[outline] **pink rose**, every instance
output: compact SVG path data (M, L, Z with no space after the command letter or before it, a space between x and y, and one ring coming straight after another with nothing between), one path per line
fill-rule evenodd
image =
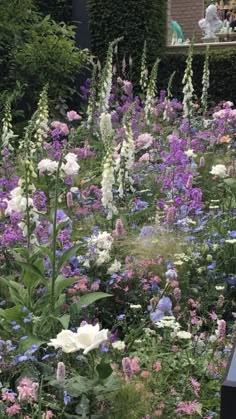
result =
M81 120L82 118L76 111L70 110L72 111L67 112L67 117L69 121Z

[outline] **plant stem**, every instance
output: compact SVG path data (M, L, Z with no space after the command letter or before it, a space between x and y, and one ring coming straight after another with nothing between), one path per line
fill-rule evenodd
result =
M25 169L25 184L26 202L26 216L27 234L27 247L28 251L27 258L27 262L29 262L30 252L30 219L29 200L29 171L26 164Z
M57 235L57 215L58 205L59 185L59 178L60 170L62 162L62 153L59 161L56 175L55 194L54 203L53 224L53 231L52 236L53 234L52 241L53 239L52 246L53 248L52 253L53 257L52 258L52 279L51 296L51 300L52 312L54 312L55 306L55 291L56 271L56 255Z

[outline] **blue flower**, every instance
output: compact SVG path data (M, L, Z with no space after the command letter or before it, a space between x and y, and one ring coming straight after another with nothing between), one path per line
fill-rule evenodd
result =
M72 401L72 397L68 395L67 391L64 391L64 404L66 405Z
M125 318L126 317L125 314L121 314L119 315L115 318L119 321L123 321Z

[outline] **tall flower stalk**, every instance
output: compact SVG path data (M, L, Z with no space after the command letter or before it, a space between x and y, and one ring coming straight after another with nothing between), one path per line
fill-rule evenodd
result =
M135 143L134 143L132 130L130 122L129 122L124 126L125 130L125 137L123 141L120 146L120 153L116 163L116 169L118 173L117 179L118 181L119 187L118 189L120 198L123 198L126 190L134 191L133 184L133 180L130 173L134 163L135 155Z
M193 93L194 91L192 82L193 72L192 67L193 51L193 47L192 43L189 47L188 56L187 55L186 66L184 76L182 81L183 87L183 117L188 119L189 123L190 123L193 111Z
M208 92L210 84L210 78L209 59L209 45L207 45L205 54L205 58L203 71L202 84L202 90L201 103L203 111L204 114L207 110L208 100Z
M109 107L109 99L112 85L113 67L113 54L114 48L117 44L122 38L117 38L117 39L111 42L110 43L108 49L105 63L101 76L99 92L99 110L101 113L107 111Z
M103 169L101 187L102 185L102 197L101 201L103 206L107 211L107 220L111 220L114 215L118 213L118 211L114 203L113 189L115 182L114 160L113 157L113 139L111 135L109 138L109 142L106 143L106 152L103 163Z
M2 121L2 127L1 146L1 150L8 149L9 151L13 151L14 149L12 145L12 140L16 138L17 137L14 133L12 127L11 103L11 102L10 98L8 98L5 103L4 109L4 113Z
M167 95L165 101L165 106L163 114L163 119L169 121L169 117L168 113L170 105L170 101L172 98L172 86L174 77L176 73L176 71L174 71L171 75L168 82L167 93Z
M158 59L157 57L156 61L153 66L148 84L147 89L146 99L145 104L144 110L145 114L145 118L148 124L149 120L149 117L152 106L157 93L157 81L158 69L160 61L159 57Z
M34 188L32 181L32 179L37 177L34 168L34 156L37 151L41 151L42 147L43 139L45 138L46 134L48 119L48 110L47 91L49 87L45 86L40 96L37 109L30 120L28 125L25 130L25 134L23 139L20 144L19 149L22 152L23 156L24 169L25 173L24 180L24 187L26 199L26 221L27 237L27 241L28 255L30 251L31 232L30 223L30 207L29 203L30 193Z
M96 108L96 87L97 83L96 78L98 70L98 64L94 64L93 62L93 66L91 80L91 84L89 92L88 102L87 109L87 127L89 128L92 126L94 117L94 113Z
M145 39L142 55L141 62L140 85L141 88L143 93L146 91L148 82L148 77L147 58L147 43Z

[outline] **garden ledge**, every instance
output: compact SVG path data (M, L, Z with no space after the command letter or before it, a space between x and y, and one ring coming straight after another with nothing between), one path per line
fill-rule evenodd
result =
M215 51L217 50L228 49L236 48L236 42L224 42L204 43L195 43L194 46L194 52L200 52L204 51L207 45L209 45L210 49ZM171 45L167 46L166 51L167 54L175 54L183 53L188 50L189 46L189 44L184 44L180 45Z

